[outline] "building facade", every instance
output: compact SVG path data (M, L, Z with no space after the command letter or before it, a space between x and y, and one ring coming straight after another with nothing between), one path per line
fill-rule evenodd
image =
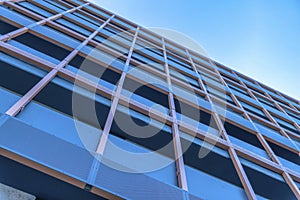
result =
M25 192L37 199L174 199L190 200L207 199L274 199L285 200L300 199L300 101L292 98L206 57L84 0L66 1L39 0L35 1L13 0L1 0L0 8L0 183Z

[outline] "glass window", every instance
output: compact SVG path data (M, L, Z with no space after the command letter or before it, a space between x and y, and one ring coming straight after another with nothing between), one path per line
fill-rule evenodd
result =
M81 43L82 41L77 39L72 36L66 34L62 32L61 32L59 28L53 28L47 25L42 25L44 26L37 25L39 26L34 26L34 27L30 29L32 30L38 34L42 35L48 38L50 38L50 40L53 40L59 42L59 43L74 49L78 47Z
M280 134L277 130L272 128L266 124L254 119L252 120L254 123L254 124L258 125L259 130L262 131L263 134L265 132L265 128L266 129L272 132L272 133L280 135ZM264 128L261 128L262 127Z
M171 158L174 157L173 145L172 141L173 141L172 131L171 127L146 115L131 108L126 107L122 105L118 105L111 128L111 133L116 136L126 139L142 146L156 152ZM164 148L167 146L168 148Z
M240 84L238 80L230 76L229 75L222 72L220 72L222 76L237 84Z
M4 6L0 6L0 16L3 18L9 19L13 19L13 21L17 24L24 26L27 26L36 22L34 18L27 16L20 12L16 10L9 7Z
M35 14L42 15L44 17L49 17L53 15L53 13L49 12L51 11L46 10L39 6L26 1L23 1L16 4L21 5L19 6L23 7L35 13Z
M77 16L72 13L68 13L64 14L65 19L68 19L70 21L76 22L80 24L81 27L82 25L82 27L87 29L87 28L91 29L96 30L99 26L84 19L81 19L83 18Z
M51 1L47 0L43 0L53 5L58 8L65 10L65 11L69 9L60 3L56 1L52 1L52 0Z
M287 121L280 118L276 116L272 115L272 116L277 122L280 126L286 129L295 133L300 134L299 132L294 125L293 125L289 122L287 122Z
M227 83L228 87L233 90L237 92L242 93L244 95L249 96L249 94L243 89L239 87L229 83Z
M232 99L230 95L226 93L225 88L221 91L220 90L213 87L212 87L205 85L208 92L208 93L213 95L231 104L235 105L235 104Z
M121 38L117 36L115 36L112 38L106 38L99 35L98 35L93 39L96 41L106 46L115 50L116 51L125 55L128 55L130 46L131 44L130 42ZM125 46L124 42L128 43ZM117 40L118 42L115 41ZM119 40L120 39L122 40Z
M250 104L245 102L245 101L240 100L239 103L240 101L240 103L246 111L247 111L264 119L268 121L270 120L268 118L261 109L251 105Z
M136 29L136 27L122 20L117 18L118 17L115 17L109 22L117 26L122 29L124 29L120 27L124 27L126 31L127 30L128 31Z
M206 101L204 96L199 95L199 94L194 91L192 91L189 89L187 89L176 84L172 83L172 88L174 95L178 96L179 97L189 101L195 104L196 105L201 105L201 104L203 100Z
M185 168L187 177L187 181L190 193L202 199L222 199L226 196L230 196L230 199L242 199L246 198L246 196L239 178L234 166L227 151L216 146L206 142L198 138L195 138L188 134L180 132L180 136L182 147L184 151L183 157L185 162Z
M296 113L289 110L285 108L284 109L290 117L292 117L299 125L300 123L300 114L296 114Z
M241 128L229 122L225 121L224 123L224 127L226 131L229 136L230 140L235 144L250 151L259 155L265 158L269 159L269 158L262 145L258 139L256 135Z
M88 57L83 57L79 55L77 55L70 61L69 65L70 65L93 76L95 78L90 77L93 81L93 79L98 81L103 80L111 84L110 88L113 86L117 85L118 82L121 75L121 74L113 70L107 65L103 65L98 62L94 60L92 60ZM81 74L81 72L78 73Z
M168 95L151 87L152 85L156 85L157 88L166 87L164 82L158 83L154 83L149 80L149 78L141 78L148 81L145 83L141 83L132 79L132 78L127 77L124 82L123 89L129 91L129 93L125 91L123 93L124 95L129 96L135 100L139 101L147 106L165 113L165 114L169 114L169 110ZM146 75L141 74L137 71L134 72L134 74L130 73L128 74L136 76L138 74L140 74L139 78L144 77L148 75L148 76L151 74L144 74ZM139 98L138 96L142 97L144 98ZM150 83L146 83L149 81L150 81ZM155 81L155 79L151 78L152 79ZM163 84L165 85L160 85Z
M74 83L66 80L59 77L56 77L48 84L41 91L34 99L35 101L47 106L54 110L64 114L70 117L74 117L80 121L88 124L97 128L103 129L110 109L111 104L111 100L110 100L103 96L87 90L79 86L74 87ZM94 115L91 115L91 113L95 113L96 117L93 118Z
M87 29L77 25L78 24L74 24L74 23L69 21L69 20L62 18L58 18L60 19L55 20L55 22L66 27L71 29L76 32L83 35L88 36L92 34L92 32L88 30Z
M169 69L169 71L171 75L172 76L177 78L187 83L192 85L194 87L199 88L199 85L197 80L196 79L184 74L185 73L181 73L175 69L174 70L171 66Z
M152 34L148 33L148 31L144 29L140 29L139 33L139 37L140 37L147 41L151 43L153 43L153 42L161 47L162 47L162 41L161 37L158 37Z
M39 0L41 1L32 1L33 4L37 5L41 5L41 7L43 6L49 9L49 10L53 10L54 12L59 13L64 12L65 10L55 5L53 5L53 4L46 1ZM53 2L52 0L51 2Z
M113 133L108 135L108 142L105 149L103 156L104 162L114 162L113 167L126 167L129 171L142 172L146 171L147 172L142 174L158 180L164 183L172 185L177 186L176 166L174 160L162 154L155 152L150 149L143 146L135 142L129 140L122 137L117 136ZM129 173L129 177L134 176L137 174ZM146 155L151 153L151 157ZM133 158L136 162L131 162ZM105 163L109 166L111 164ZM154 158L155 163L153 161ZM155 166L156 162L157 166Z
M53 135L58 138L67 141L67 142L88 150L95 153L102 131L102 130L81 121L76 121L74 124L74 118L62 112L58 112L58 111L45 105L40 98L41 102L34 101L30 102L23 111L16 116L16 117L26 123L33 127L46 132L47 133ZM97 108L101 108L99 100L102 98L101 95L96 95L98 100L96 103ZM65 103L63 99L60 103ZM86 105L80 105L86 108ZM106 110L103 110L103 116ZM87 108L84 112L88 112ZM45 101L46 105L50 102L46 102ZM83 108L79 111L82 112ZM82 104L83 101L79 102ZM93 105L91 100L91 105ZM83 116L83 114L80 115Z
M188 104L188 103L181 100L175 96L174 97L175 106L177 114L177 119L197 128L205 132L207 132L214 135L219 136L218 129L213 117L208 113L200 109L193 105Z
M152 57L162 63L164 63L165 62L163 54L161 50L153 46L149 45L148 45L144 43L139 40L137 42L136 40L135 47L135 51L140 52L144 54Z
M208 88L208 85L212 85L218 87L222 89L224 89L225 86L224 86L220 80L216 80L211 78L211 77L204 74L200 74L200 76L203 82L205 87Z
M88 5L84 7L83 6L83 10L87 12L92 14L93 15L94 15L93 12L98 14L96 15L101 18L103 20L105 20L109 18L111 16L105 12L104 12L89 5Z
M268 100L266 100L266 99L261 97L257 95L256 94L256 98L263 104L271 107L277 110L277 109L274 105L273 103Z
M99 20L99 21L92 18L92 17L87 16L84 11L75 11L77 12L73 12L72 14L84 20L94 24L94 25L98 26L98 27L102 25L102 24L100 21L99 23L100 19ZM102 19L101 21L103 22Z
M0 52L0 86L16 93L16 94L23 95L27 93L32 87L39 82L41 78L47 74L48 73L38 67L25 62L21 60L4 53Z
M138 52L134 51L131 56L133 59L138 61L141 62L141 63L154 68L155 69L160 70L158 71L164 72L164 65L160 63L159 63L153 59L150 58L145 56Z
M185 49L179 47L172 44L168 42L166 42L166 47L167 51L169 51L177 56L181 57L179 58L187 59L187 57ZM180 53L177 53L178 52Z
M104 28L99 31L99 34L105 37L109 37L122 39L122 40L125 44L127 43L131 44L133 39L133 35L131 33L124 31L123 31L119 29L114 26L108 25L107 24Z
M70 52L70 51L44 39L31 33L28 32L14 38L13 41L16 41L25 45L31 48L50 56L57 59L58 60L62 60L67 57Z
M170 65L179 69L186 68L190 70L192 70L192 66L191 68L190 64L188 64L185 62L179 59L174 56L171 56L169 53L167 56L168 60L168 64L170 64Z
M215 72L213 68L214 68L214 65L212 65L211 60L207 58L198 56L199 55L195 56L192 53L191 55L192 59L194 63L196 66L196 67L200 68L201 67L206 69L212 72Z
M274 172L268 169L263 167L243 158L240 158L241 161L244 169L250 182L255 193L267 199L283 199L296 200L296 198L293 193L289 186L286 183L281 175ZM270 185L273 187L266 187Z
M99 63L103 63L104 66L111 66L120 71L123 71L124 69L124 68L126 57L125 57L121 55L115 56L117 55L112 55L112 54L105 51L102 48L98 47L94 47L90 45L86 45L79 51L83 52L83 55L85 55L93 60L94 60Z
M278 157L279 155L281 159L283 164L287 167L288 167L293 170L299 173L300 173L300 162L299 155L286 149L286 148L280 146L274 143L270 142L268 142L269 145L274 152Z
M151 70L152 69L145 68L141 64L141 66L136 65L133 63L131 63L127 72L128 75L132 76L150 84L155 85L155 86L164 90L168 91L166 82L166 78L161 74L156 74L156 72Z
M11 32L18 29L16 26L12 25L11 24L4 21L0 20L0 27L1 27L0 31L0 35L3 35Z

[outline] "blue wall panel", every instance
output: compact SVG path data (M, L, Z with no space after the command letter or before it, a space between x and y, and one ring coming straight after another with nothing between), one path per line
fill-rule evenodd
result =
M77 131L75 123L72 118L61 113L41 105L34 102L32 102L16 117L29 125L44 131L66 141L76 145L83 148L87 148L92 151L95 151L101 134L101 130L97 129L82 122L77 122L80 123Z
M20 155L61 172L76 178L83 181L86 181L93 161L93 157L88 151L77 146L69 143L45 132L25 124L18 120L10 117L5 122L0 128L0 147Z

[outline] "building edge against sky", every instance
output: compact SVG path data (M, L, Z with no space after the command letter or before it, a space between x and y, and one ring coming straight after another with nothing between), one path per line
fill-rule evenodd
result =
M46 1L1 1L0 12L1 31L0 40L1 59L0 86L0 138L1 166L0 182L43 199L142 199L219 199L225 197L232 199L300 199L300 173L299 153L300 143L300 102L181 46L152 33L137 25L85 1ZM135 154L153 152L156 161L169 164L157 167L142 173L133 173L142 169L134 167L149 167L151 159L142 161L147 165L142 165L112 152L115 146ZM202 149L209 153L205 157L198 156ZM127 126L133 121L138 126ZM150 137L142 134L156 133ZM90 52L96 47L96 55ZM74 82L79 88L73 89ZM131 135L139 129L137 135Z

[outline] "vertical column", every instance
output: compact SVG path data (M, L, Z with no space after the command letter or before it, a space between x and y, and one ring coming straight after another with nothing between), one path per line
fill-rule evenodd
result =
M99 142L97 148L96 152L101 155L103 155L108 138L109 133L113 120L117 107L120 97L123 86L125 79L128 67L130 62L131 56L133 52L136 40L137 40L138 33L140 28L138 26L134 36L133 41L130 48L126 62L117 87L112 103L103 131Z
M173 119L172 128L173 141L174 145L175 155L175 159L177 171L177 176L179 187L181 187L183 190L188 191L187 180L186 176L182 149L179 132L176 114L174 98L172 90L172 86L169 69L167 56L164 38L162 38L163 47L163 51L165 62L165 71L167 76L167 80L169 91L168 97L170 109L170 113Z

